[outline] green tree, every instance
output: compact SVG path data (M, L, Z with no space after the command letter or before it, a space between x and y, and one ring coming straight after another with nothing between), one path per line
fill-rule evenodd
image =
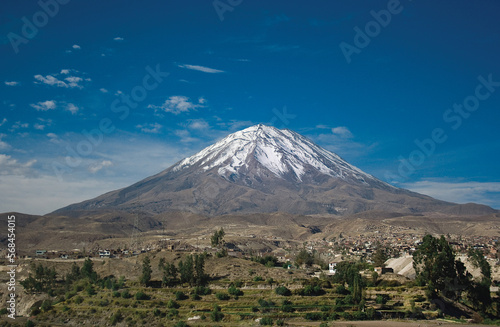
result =
M175 285L177 281L177 276L178 272L177 269L173 263L169 263L164 261L160 263L159 268L163 273L163 277L162 282L163 286L166 286L171 287Z
M385 263L388 258L388 256L386 252L386 249L384 248L379 244L377 245L377 249L373 255L373 259L375 267L384 267L385 265Z
M419 285L427 285L429 297L435 297L440 294L448 298L456 299L466 290L471 286L471 275L467 273L463 264L459 261L455 259L454 251L443 236L438 239L430 235L426 235L422 243L413 254L414 266L416 273L416 280Z
M225 233L222 227L221 228L219 231L215 231L211 238L211 243L212 247L216 247L219 248L224 244L224 240L223 239L225 235Z
M298 266L300 266L304 264L307 266L313 265L314 259L313 255L309 253L305 248L304 250L304 248L300 250L295 259L295 264Z
M179 261L178 270L179 270L180 278L181 283L186 283L193 284L194 278L194 277L193 256L189 255L185 258L184 262L183 260Z
M142 271L141 278L140 276L140 281L143 285L147 286L151 279L152 269L150 260L148 256L146 256L143 260Z
M93 282L97 281L98 277L97 273L94 271L93 267L93 263L91 259L90 258L86 258L82 267L80 271L82 279L83 278L87 278L92 282Z

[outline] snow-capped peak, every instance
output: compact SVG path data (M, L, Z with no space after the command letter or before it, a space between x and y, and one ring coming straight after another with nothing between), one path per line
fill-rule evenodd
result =
M278 177L282 177L291 173L295 176L296 181L301 182L302 178L311 168L323 174L338 178L355 180L365 184L370 180L375 181L374 177L351 165L335 154L318 146L298 133L286 129L280 130L274 127L259 124L231 134L223 139L192 156L183 160L173 167L174 172L196 165L203 170L217 169L219 175L226 177L233 174L239 176L241 171L248 172L250 162L254 159L262 166Z

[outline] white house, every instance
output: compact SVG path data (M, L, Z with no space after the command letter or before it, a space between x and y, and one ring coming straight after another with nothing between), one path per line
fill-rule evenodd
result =
M99 252L99 256L102 258L106 257L109 258L110 256L110 251L108 250L100 250Z
M337 263L335 262L330 262L329 265L329 273L331 274L335 274L336 272L336 267Z

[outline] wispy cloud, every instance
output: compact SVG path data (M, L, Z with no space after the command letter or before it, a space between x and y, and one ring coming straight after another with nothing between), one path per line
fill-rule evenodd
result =
M194 130L205 130L209 128L209 126L208 122L203 119L190 120L187 126L189 129Z
M439 180L424 180L420 181L400 184L398 186L442 200L458 203L470 203L470 202L483 204L491 206L497 209L500 209L500 182L458 182Z
M109 167L113 165L112 161L108 160L104 160L89 166L88 170L93 174L94 174L106 167Z
M72 103L60 102L59 102L52 100L46 100L48 101L39 102L35 104L30 104L30 106L34 108L38 111L44 111L53 110L60 106L62 107L73 114L75 114L79 111L79 107Z
M100 92L104 93L108 93L108 90L104 88L100 88Z
M0 176L11 175L30 175L29 169L38 161L34 159L23 163L18 161L10 156L11 155L0 154Z
M199 71L207 73L223 73L226 71L211 68L203 66L198 65L180 64L178 67L187 69Z
M66 104L66 110L70 111L72 114L76 114L79 110L79 108L75 105L73 103L70 103Z
M112 39L115 41L122 41L125 39L122 37L116 37Z
M54 110L56 107L56 102L52 100L46 100L48 101L40 102L39 102L35 104L30 104L30 106L34 108L38 111L43 111Z
M5 85L10 86L16 86L20 84L19 82L15 81L5 81L5 83L4 81Z
M8 119L4 118L3 119L0 123L0 127L3 125L8 121L6 120Z
M75 75L80 72L74 70L66 69L62 69L60 73L48 75L44 76L39 74L34 75L35 80L34 84L43 84L51 86L66 88L76 88L83 89L83 82L90 82L92 79ZM71 76L65 76L71 74ZM61 77L61 75L65 75Z
M349 129L347 127L343 126L338 126L340 127L335 127L331 129L333 134L337 135L343 138L352 138L353 136L353 135Z
M5 134L0 134L0 150L5 150L10 148L10 145L3 141L2 138L5 137Z
M76 44L71 47L74 49L80 49L82 48L78 45Z
M148 108L151 108L164 111L164 112L168 112L177 115L181 113L186 112L200 108L204 107L203 103L205 103L205 98L199 98L198 103L191 102L189 98L185 96L170 96L163 104L159 106L155 105L148 105Z
M152 123L148 124L144 124L135 126L140 129L142 132L147 133L158 134L163 126L161 124L157 123Z

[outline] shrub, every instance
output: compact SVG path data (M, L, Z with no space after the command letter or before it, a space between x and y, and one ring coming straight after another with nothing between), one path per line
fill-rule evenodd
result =
M265 280L260 276L255 276L253 279L254 282L257 282Z
M52 302L50 300L47 300L43 301L43 302L41 306L41 311L45 312L49 311L52 307Z
M318 312L310 312L305 314L305 318L306 320L310 320L314 321L321 320L322 318L322 314Z
M219 306L216 304L215 304L212 312L211 313L211 320L215 322L218 322L222 320L224 316L224 315L221 311Z
M131 298L133 296L129 293L128 289L125 289L121 294L122 298L127 299Z
M186 327L188 326L187 323L186 323L183 321L179 321L178 323L173 326L176 327Z
M34 321L28 320L27 319L25 326L28 327L33 327L36 325L32 322Z
M112 295L114 298L118 298L121 297L121 293L117 291L114 291L112 294Z
M272 326L273 324L273 319L269 317L262 317L260 321L260 325L267 325Z
M276 321L276 325L279 326L284 326L284 320L279 319Z
M83 302L83 298L81 296L77 296L74 300L75 304L81 304Z
M86 288L86 292L88 296L92 296L96 294L96 292L93 286L92 285L88 285Z
M281 311L284 312L289 313L294 311L294 309L292 305L286 304L287 305L282 305L281 307Z
M114 325L123 320L123 317L120 310L119 310L113 314L110 319L110 323L113 325Z
M218 300L229 300L230 298L228 294L226 293L219 292L215 294L215 295Z
M291 295L291 291L286 287L284 286L280 286L275 289L275 293L279 295L286 296L287 296Z
M234 286L231 286L230 288L229 286L228 293L234 296L242 296L244 294L243 291L242 291Z
M211 289L208 287L202 286L198 286L194 288L193 289L191 293L193 294L202 295L207 295L211 294Z
M176 309L180 307L180 306L177 302L173 300L169 300L167 304L167 308L174 308Z
M187 299L188 297L181 291L177 291L174 293L175 295L176 300L180 301L181 300Z
M140 291L135 294L135 299L138 300L147 300L151 298L148 295L141 291Z
M258 304L262 307L269 307L274 305L274 302L270 301L272 300L267 301L263 299L259 299L258 302Z
M377 304L386 304L388 299L388 296L384 294L385 295L380 294L378 296L377 294L376 300L375 300Z
M335 293L342 295L346 295L350 293L349 292L342 283L341 285L338 285L335 290Z
M156 307L153 311L153 315L156 316L160 316L161 314L161 310L157 308Z

